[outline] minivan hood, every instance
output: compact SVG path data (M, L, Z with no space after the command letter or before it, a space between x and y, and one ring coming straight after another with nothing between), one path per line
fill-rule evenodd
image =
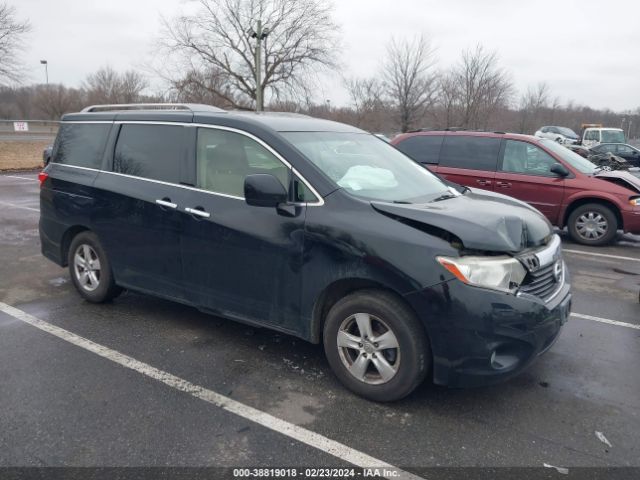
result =
M441 201L422 204L399 204L374 201L370 203L379 212L396 218L408 220L445 231L458 237L466 249L515 253L525 249L545 244L552 235L552 226L540 212L526 204L507 196L487 191L469 189L465 194Z
M606 179L610 178L619 179L623 180L627 185L628 183L628 188L632 190L636 190L640 193L640 178L626 171L616 170L612 171L604 171L599 173L594 176L597 178L602 178Z

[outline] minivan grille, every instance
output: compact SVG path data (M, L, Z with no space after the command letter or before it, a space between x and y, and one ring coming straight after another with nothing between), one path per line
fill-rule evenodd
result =
M519 290L519 292L536 296L544 300L548 300L555 292L558 287L560 282L564 276L562 260L559 260L534 272L529 272L525 278Z

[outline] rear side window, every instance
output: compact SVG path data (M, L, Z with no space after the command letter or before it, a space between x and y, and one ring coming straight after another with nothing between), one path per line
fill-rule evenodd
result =
M397 145L397 148L402 152L414 160L421 163L437 164L443 139L444 137L440 135L418 135L407 138Z
M53 162L62 164L100 169L102 160L107 137L112 124L83 124L63 123L56 138Z
M180 165L184 157L184 128L180 126L154 125L132 125L124 124L121 129L115 150L113 168L114 172L173 183L178 183L180 179Z
M451 135L453 136L446 136L444 140L440 157L440 165L446 167L491 171L496 171L498 155L500 149L501 139L499 138Z

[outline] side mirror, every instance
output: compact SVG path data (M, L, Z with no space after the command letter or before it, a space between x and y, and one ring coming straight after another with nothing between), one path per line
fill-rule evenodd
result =
M246 177L244 183L244 192L246 203L249 205L261 207L275 207L282 203L285 203L288 199L288 195L285 188L275 176L268 174L253 174Z
M553 173L557 174L559 176L564 177L568 176L570 172L569 171L565 166L559 163L556 163L550 167L550 172Z

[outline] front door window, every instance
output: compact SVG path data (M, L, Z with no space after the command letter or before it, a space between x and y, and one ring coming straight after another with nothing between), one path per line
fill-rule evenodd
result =
M517 173L529 175L556 176L550 170L551 166L558 162L554 158L538 147L529 143L520 141L508 140L506 142L503 160L501 170L502 172Z

